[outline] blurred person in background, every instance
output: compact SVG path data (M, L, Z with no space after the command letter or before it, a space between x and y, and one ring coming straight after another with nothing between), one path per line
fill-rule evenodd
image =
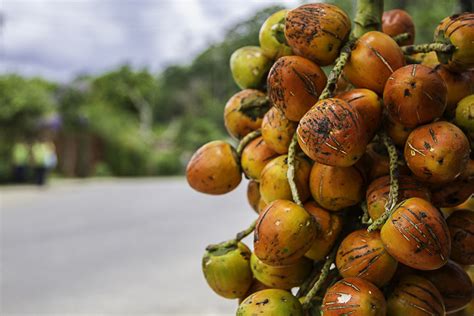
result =
M25 142L17 142L13 147L12 153L13 173L13 179L14 183L25 183L27 178L29 161L30 157L30 146Z
M33 157L35 183L38 185L43 185L46 183L47 177L48 172L55 167L57 163L57 159L55 147L53 143L49 141L40 141L33 144L32 149L32 159Z

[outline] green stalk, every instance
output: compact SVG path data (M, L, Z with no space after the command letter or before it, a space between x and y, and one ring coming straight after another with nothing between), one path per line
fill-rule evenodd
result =
M381 28L381 19L383 12L384 4L383 0L357 0L356 14L354 18L354 26L352 31L351 38L358 38L367 32L372 31L379 31Z
M370 232L381 228L392 213L395 208L397 204L399 187L398 176L398 154L395 146L391 138L384 132L380 136L384 144L387 149L389 155L390 167L390 181L389 198L385 206L385 210L383 214L378 218L366 229Z
M455 50L455 46L450 44L436 43L427 43L429 44L424 44L410 45L401 47L403 53L407 55L411 55L417 53L427 53L433 51L443 53L450 53L454 51Z
M245 147L253 140L262 135L260 130L256 130L252 132L251 132L242 138L238 145L237 150L237 154L239 158L239 160Z
M206 249L208 251L214 251L220 248L227 248L235 246L239 242L253 232L256 226L256 220L249 225L249 227L242 231L236 234L236 237L227 241L216 244L212 244L207 246Z
M295 179L295 175L296 153L298 144L297 139L297 134L295 133L290 143L288 151L288 166L287 175L288 181L294 202L300 206L304 206L300 198L296 184Z
M393 37L392 37L397 43L398 44L399 44L408 39L410 39L411 35L408 33L402 33L397 35Z

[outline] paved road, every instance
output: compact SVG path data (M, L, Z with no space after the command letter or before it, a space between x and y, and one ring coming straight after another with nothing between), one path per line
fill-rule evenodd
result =
M235 191L225 196L215 197L196 193L190 190L183 179L114 180L70 181L55 182L47 188L41 189L32 187L0 188L1 281L0 306L0 315L145 315L232 315L235 311L236 302L217 297L207 286L200 270L200 264L203 248L209 243L227 239L236 231L246 226L255 216L246 203L244 182Z

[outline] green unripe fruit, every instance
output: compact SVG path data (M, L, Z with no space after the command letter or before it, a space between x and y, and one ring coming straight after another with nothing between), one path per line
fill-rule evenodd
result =
M252 88L256 88L260 87L266 78L266 75L272 64L270 59L264 55L262 49L256 46L246 46L236 50L231 56L230 61L230 66L233 78L236 83L241 89Z
M237 245L224 248L220 248L210 251L206 251L202 261L202 269L208 285L219 295L226 298L233 299L241 297L245 295L250 287L253 280L252 273L250 267L250 260L251 252L245 244L239 242Z
M460 100L456 109L456 113L455 117L456 123L460 128L464 130L470 135L474 135L474 93Z
M276 289L267 289L255 293L246 298L240 305L237 310L236 316L252 316L256 315L275 316L286 316L290 315L295 316L303 316L303 309L301 304L298 299L291 294L291 293L284 290Z
M263 52L268 58L273 59L277 59L283 56L292 55L292 49L287 45L284 33L285 17L288 10L280 10L269 17L263 24L260 30L259 34L259 38L260 46Z

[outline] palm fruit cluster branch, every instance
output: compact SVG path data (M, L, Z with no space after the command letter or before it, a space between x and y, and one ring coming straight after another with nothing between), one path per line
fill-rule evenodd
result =
M192 157L187 168L187 179L191 187L200 192L215 195L230 192L240 184L243 175L249 179L246 198L259 217L231 240L207 246L202 262L203 273L209 285L219 296L238 300L237 315L395 315L474 315L472 279L474 275L474 162L472 152L474 135L474 13L466 12L446 17L435 27L433 43L414 45L415 30L412 18L403 10L383 11L383 0L358 0L353 23L346 12L334 5L322 3L305 4L291 10L282 10L271 15L260 28L260 47L243 47L234 52L229 62L234 80L242 90L230 98L224 109L225 124L230 136L239 141L236 147L226 141L218 140L205 144ZM253 252L241 241L253 233ZM332 69L327 76L321 67L330 65Z

